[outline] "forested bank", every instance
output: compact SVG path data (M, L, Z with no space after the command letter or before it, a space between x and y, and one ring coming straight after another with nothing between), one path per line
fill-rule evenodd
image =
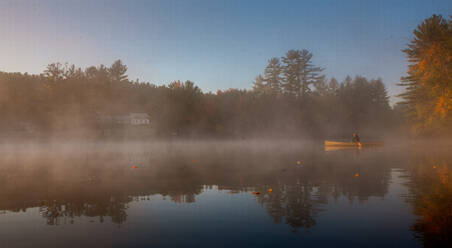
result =
M363 77L346 78L342 83L333 78L327 81L324 77L308 74L307 79L294 77L292 81L285 79L294 76L278 62L281 72L276 81L270 82L269 75L270 67L274 65L275 59L271 59L265 71L265 77L258 76L252 90L230 89L213 93L204 93L192 82L175 81L167 85L158 86L154 84L129 80L126 74L128 69L119 59L109 67L103 65L81 69L72 65L50 64L42 74L34 75L0 72L0 107L2 135L12 136L23 133L27 136L44 135L102 137L106 128L125 129L124 125L107 126L99 119L104 115L122 115L135 112L148 113L151 121L149 127L156 136L204 137L231 138L264 137L304 137L308 138L333 137L348 137L352 131L359 131L369 136L378 135L393 128L398 116L389 106L387 93L381 80L369 80ZM294 52L302 55L302 51L288 51L287 56ZM301 72L294 70L294 75Z
M236 89L220 90L214 93L204 92L191 81L182 82L178 81L159 85L127 78L127 67L119 59L110 66L103 65L80 68L73 65L55 63L48 65L41 75L0 72L0 136L5 137L53 137L86 137L99 138L118 135L123 136L129 133L116 131L134 129L122 122L105 122L105 117L124 116L131 113L144 113L149 116L150 124L140 127L141 137L153 137L228 138L278 137L285 138L349 138L352 132L359 132L363 137L380 138L402 134L406 135L411 126L411 135L433 135L446 136L451 134L452 86L451 77L452 55L452 20L446 20L439 16L433 16L422 23L414 32L414 38L405 51L410 63L407 77L403 78L402 86L407 88L402 96L404 100L391 109L386 88L381 79L369 79L360 76L348 77L340 82L334 78L327 78L322 74L323 68L312 63L313 54L306 50L291 50L282 56L269 59L268 64L256 78L250 90Z

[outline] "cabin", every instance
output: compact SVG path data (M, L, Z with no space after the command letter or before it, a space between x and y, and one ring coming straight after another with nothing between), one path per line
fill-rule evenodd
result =
M126 125L130 124L130 119L128 115L116 115L115 117L114 115L112 119L114 124Z
M149 125L150 123L150 119L148 114L146 113L130 113L129 116L130 124L133 125Z
M100 123L105 124L127 125L149 125L150 123L150 118L148 114L146 113L128 113L130 114L122 115L115 115L99 114L98 119Z

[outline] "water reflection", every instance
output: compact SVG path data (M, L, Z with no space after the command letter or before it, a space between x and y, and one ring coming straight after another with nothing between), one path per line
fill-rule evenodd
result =
M440 151L442 150L428 153L421 153L411 158L408 171L410 178L409 186L411 193L408 199L413 206L414 213L419 216L418 220L412 227L415 237L423 241L425 247L446 247L450 245L452 240L452 180L451 176L452 168L450 151Z
M174 201L188 203L195 201L195 196L201 193L203 185L218 185L222 188L239 192L256 190L264 192L268 192L264 187L272 187L274 192L257 195L258 201L267 207L270 214L276 222L281 222L283 217L290 226L308 228L315 225L314 217L321 209L321 204L326 203L329 193L337 197L344 195L353 200L365 201L369 196L381 196L386 193L390 168L381 164L374 158L368 158L366 163L356 159L356 154L344 153L329 154L325 157L320 151L303 151L273 154L257 152L251 153L233 149L222 152L205 151L200 154L177 152L169 156L165 154L157 155L145 152L132 154L112 152L96 153L68 153L61 155L40 153L29 156L2 159L0 209L12 211L24 211L29 208L38 206L50 225L61 223L60 219L69 219L81 216L98 216L102 222L105 217L110 217L114 223L123 223L126 219L127 204L134 200L134 196L158 194L169 197ZM355 177L356 172L361 176Z
M310 229L316 226L318 219L328 208L329 203L345 199L351 204L364 204L371 198L384 198L387 194L392 181L391 172L394 168L402 169L407 176L410 194L404 196L413 207L413 213L421 217L411 226L416 238L423 240L425 246L443 245L450 242L452 223L452 183L450 177L450 156L445 152L430 153L422 152L401 153L385 149L373 149L324 151L323 147L280 149L273 147L257 150L247 145L240 147L224 147L208 146L197 149L171 146L171 150L143 147L137 150L131 149L90 149L57 153L53 150L30 153L14 152L0 157L0 210L6 215L10 212L25 212L29 209L38 207L41 215L49 225L74 224L74 220L81 217L94 217L101 223L108 221L119 226L127 222L130 203L151 200L153 195L158 195L175 203L184 204L196 203L197 197L207 189L216 186L221 191L226 191L232 194L258 192L253 196L275 223L286 223L295 233L300 229Z
M298 227L309 228L316 224L315 219L316 216L321 209L321 205L322 203L320 195L316 195L315 188L311 185L299 183L295 185L274 185L271 193L264 195L259 195L257 200L267 208L268 213L273 219L275 223L281 223L284 218L286 223L291 226L293 231L296 231Z

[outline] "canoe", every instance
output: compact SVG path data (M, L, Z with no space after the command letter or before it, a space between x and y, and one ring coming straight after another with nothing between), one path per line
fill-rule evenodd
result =
M356 150L357 148L360 149L359 147L353 146L354 147L350 146L324 146L324 150L327 151L331 151L348 150Z
M334 147L359 147L358 143L350 142L349 142L329 141L325 140L325 146ZM385 144L382 142L362 142L360 143L362 147L383 146Z

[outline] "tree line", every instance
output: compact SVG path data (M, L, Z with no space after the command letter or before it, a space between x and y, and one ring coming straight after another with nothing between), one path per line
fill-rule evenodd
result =
M99 121L99 115L119 115L134 112L141 112L150 114L152 128L158 136L245 138L249 137L348 138L355 131L367 137L390 135L408 124L415 135L450 134L452 129L452 75L452 21L435 15L421 23L414 32L414 38L405 50L409 62L408 75L402 78L402 84L407 89L401 96L403 101L390 108L387 89L381 79L370 79L360 76L352 78L348 76L340 82L333 77L328 79L322 74L323 68L312 63L313 54L306 50L290 50L281 57L270 58L262 73L255 78L252 89L231 89L215 92L204 92L191 81L175 81L165 85L159 85L128 79L127 68L119 59L110 66L101 65L82 68L67 64L51 63L40 75L0 72L0 120L1 136L12 136L25 130L33 130L26 135L44 136L55 135L100 137L105 126Z
M290 50L282 60L282 65L277 58L271 58L263 76L258 76L251 90L230 89L223 91L205 93L191 81L182 82L178 81L159 86L150 83L130 80L127 76L127 67L119 59L110 66L91 66L84 69L71 65L56 63L48 65L44 72L39 75L0 72L0 112L1 116L0 125L5 135L31 126L36 134L82 135L98 137L104 127L99 120L100 114L117 115L133 112L144 112L150 115L153 129L161 136L245 138L246 137L304 137L349 136L352 131L369 131L368 135L373 135L390 127L393 113L389 105L386 89L381 79L369 80L364 77L347 78L340 83L332 77L328 82L320 73L321 69L311 64L312 54L305 50Z

